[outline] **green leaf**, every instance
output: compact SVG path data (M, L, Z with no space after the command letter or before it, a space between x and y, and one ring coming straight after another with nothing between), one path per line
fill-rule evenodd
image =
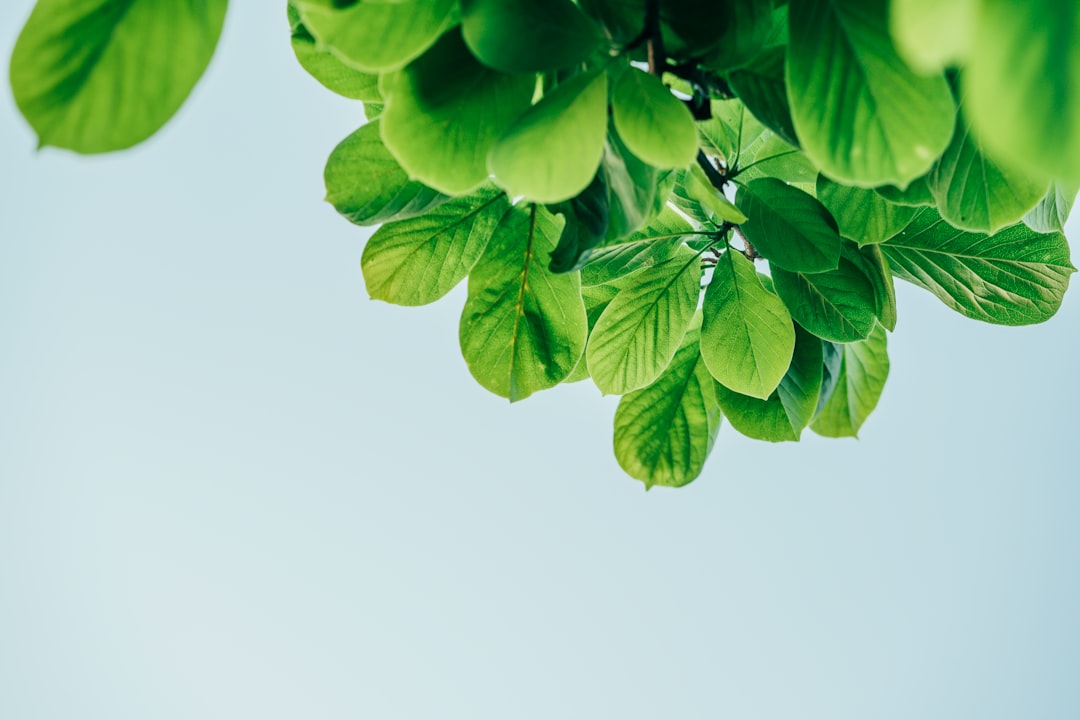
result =
M586 355L590 375L603 394L623 394L651 384L670 362L682 339L698 305L702 270L698 254L683 245L662 262L634 274L633 279L621 284L619 293L600 316L589 339Z
M1037 232L1063 232L1074 201L1080 188L1080 184L1069 185L1056 181L1051 183L1049 190L1044 198L1022 219L1026 225Z
M775 266L795 272L823 272L836 268L839 261L841 242L835 221L823 205L812 196L775 178L759 178L740 186L736 196L736 205L748 218L740 227L743 233L763 257L770 261L770 267Z
M667 260L689 235L696 232L674 209L666 208L659 216L651 221L649 225L618 244L602 248L596 251L581 270L581 281L584 286L596 286L614 282L629 274L655 266Z
M811 425L811 429L817 434L828 437L857 437L859 429L877 405L884 388L889 372L889 361L887 353L887 333L879 325L866 340L840 345L841 360L840 369L835 381L835 386L828 400L823 404Z
M471 50L482 63L498 70L511 73L533 73L570 67L582 62L599 49L603 37L598 27L569 0L462 0L462 21L465 40Z
M792 0L790 4L790 43L787 59L787 79L795 129L805 152L825 174L846 184L864 187L893 184L903 187L927 171L949 142L953 130L954 102L944 75L918 76L898 57L888 34L886 0Z
M488 158L488 166L499 184L511 195L547 203L559 202L575 196L587 187L596 173L604 151L607 123L607 90L606 75L601 72L592 72L574 76L547 94L512 125L491 149Z
M874 191L891 203L913 207L932 206L936 203L929 186L928 176L925 175L913 181L903 190L891 185L885 185L874 188Z
M585 306L589 333L591 334L597 320L607 306L618 292L618 286L611 284L594 286L582 286L581 291ZM572 383L590 379L586 360L584 353L572 372L563 382Z
M913 69L924 74L931 74L961 63L967 54L971 44L971 36L981 0L890 0L890 32L900 54Z
M926 178L941 216L954 226L977 232L995 232L1022 219L1039 201L1047 191L1048 182L1032 180L1027 173L1002 165L986 155L981 144L972 134L962 113L958 113L955 132L950 144Z
M697 134L692 116L686 106L657 78L632 66L621 73L612 90L611 103L614 123L617 131L628 148L641 159L657 168L679 168L688 166L697 155Z
M752 263L740 253L729 249L719 259L703 301L703 324L701 334L701 353L706 365L714 378L724 386L739 393L765 399L775 390L790 365L795 344L795 331L789 312L780 299L763 286Z
M888 331L894 331L897 321L897 307L893 277L890 267L880 246L874 245L859 247L853 243L845 243L842 252L842 256L857 266L870 281L874 289L874 301L875 313L880 324Z
M700 165L695 164L684 171L679 171L674 191L676 205L694 219L702 223L719 225L725 222L739 224L746 222L747 217L738 207L729 200L711 183Z
M655 486L679 487L687 484L698 477L711 450L721 422L721 414L716 399L716 384L701 361L698 345L698 323L694 322L687 332L667 369L653 384L624 396L619 403L614 420L614 451L620 466L631 476L644 482L647 488Z
M1049 319L1059 308L1071 274L1076 269L1070 264L1068 244L1061 233L1037 234L1021 223L991 235L967 232L951 226L931 208L923 208L901 233L881 246L895 274L933 293L948 306L968 317L996 324L1011 325L1033 324Z
M486 189L472 195L451 199L425 215L382 225L367 242L362 258L362 268L368 292L372 298L400 305L421 305L433 302L447 294L465 277L480 258L497 227L509 208L509 202L500 190Z
M488 180L487 153L504 131L529 107L535 83L531 77L505 75L481 66L470 54L457 31L446 33L433 48L392 78L386 80L387 103L381 117L383 141L410 176L446 194L457 195L472 191Z
M568 377L582 356L587 338L587 321L578 277L576 273L552 274L546 268L546 258L554 248L562 228L562 220L533 204L531 211L513 207L503 218L483 255L469 275L468 296L462 315L459 335L462 352L471 373L483 387L513 402L555 385Z
M657 214L664 205L664 184L657 170L635 156L623 143L614 128L613 123L609 123L600 169L608 191L609 222L607 242L619 240L641 228L649 219Z
M548 209L565 217L565 223L558 245L551 255L549 269L554 273L569 272L580 269L590 257L593 249L604 242L609 226L609 210L608 189L602 173L598 173L592 182L582 193L568 201L553 205Z
M804 154L756 119L739 100L711 102L713 119L698 124L702 147L708 155L722 158L743 183L762 177L775 177L812 194L818 171Z
M82 153L100 153L127 148L147 139L163 126L181 106L210 62L224 21L227 0L190 0L186 2L158 2L139 0L38 0L19 36L11 57L10 74L11 89L17 106L37 134L41 146L54 146Z
M319 47L315 39L303 24L298 11L291 2L287 6L291 32L291 42L294 53L301 66L321 84L328 89L347 98L361 100L367 102L381 102L381 95L378 89L378 78L376 74L362 72L348 65L326 48Z
M823 351L821 341L802 328L795 326L796 340L791 363L775 391L766 400L741 394L719 384L716 388L717 398L723 413L735 429L748 437L771 442L796 441L800 439L802 431L809 423L817 407L823 376Z
M863 245L883 242L896 234L914 217L916 210L912 207L889 202L880 194L872 190L847 186L836 183L821 175L817 182L817 197L836 221L841 236Z
M787 44L787 6L784 0L745 0L729 4L733 14L732 21L720 27L720 38L716 45L702 61L706 67L721 72L728 72L753 66L758 63L763 55L773 48Z
M374 2L363 0L346 4L336 0L293 0L306 26L320 46L324 46L348 64L362 71L374 73L402 68L425 52L456 21L455 0L402 0L398 2Z
M799 143L792 120L785 79L785 58L786 50L783 46L772 48L750 65L742 69L732 72L728 76L729 84L748 110L764 125L777 134L785 141L797 147Z
M362 126L339 144L330 155L324 173L327 194L326 198L336 210L352 222L361 225L370 225L422 215L445 201L447 197L421 183L411 180L382 142L379 121L375 120Z
M867 338L877 321L879 296L875 282L867 275L862 263L853 262L851 258L841 255L838 268L824 273L793 273L777 268L770 268L776 291L787 307L795 321L822 339L838 342L850 342Z
M965 99L972 123L980 139L994 156L1039 175L1070 181L1080 181L1080 42L1080 4L1058 0L982 0L975 27L975 38L962 79Z

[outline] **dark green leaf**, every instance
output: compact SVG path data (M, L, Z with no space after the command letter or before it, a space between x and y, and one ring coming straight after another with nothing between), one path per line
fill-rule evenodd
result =
M792 119L785 79L785 47L773 47L747 67L733 72L728 75L729 84L748 110L763 124L793 146L799 145Z
M839 266L834 270L822 273L793 273L777 268L771 268L776 291L787 307L795 321L822 339L838 342L850 342L867 338L878 320L878 290L873 280L867 276L863 265L841 255Z
M550 261L550 270L556 273L573 271L581 268L588 259L593 249L604 242L608 231L609 221L608 189L602 174L598 173L592 182L582 193L568 201L554 205L549 208L552 212L564 215L565 225L557 247L552 253Z
M829 437L857 437L860 428L878 403L889 373L889 361L887 353L887 333L879 325L866 340L839 346L840 368L835 380L835 386L828 399L819 410L811 425L811 429L817 434Z
M741 230L762 256L770 260L770 267L774 266L795 272L822 272L836 268L840 254L841 240L834 220L825 207L812 196L775 178L759 178L739 187L735 203L748 219L741 226Z
M600 47L603 38L599 28L569 0L462 0L462 21L465 40L472 51L481 62L500 71L512 73L533 73L573 66L584 61Z

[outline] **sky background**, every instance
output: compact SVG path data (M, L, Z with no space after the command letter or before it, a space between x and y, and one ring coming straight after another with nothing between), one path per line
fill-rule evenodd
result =
M332 147L360 123L360 108L309 80L292 58L283 3L235 2L211 69L177 117L155 139L130 152L90 159L50 149L39 154L3 83L0 108L0 715L4 720L345 719L747 718L768 720L1075 718L1080 716L1080 479L1076 414L1080 393L1080 291L1072 290L1056 318L1036 328L998 328L962 318L922 291L899 282L900 322L890 341L892 372L884 397L857 442L819 439L777 446L749 441L725 426L702 476L687 489L650 491L622 474L610 450L614 404L587 383L554 389L511 406L472 381L457 346L463 287L429 308L405 309L367 300L359 265L365 234L323 204L322 166ZM0 2L0 47L5 64L31 1Z

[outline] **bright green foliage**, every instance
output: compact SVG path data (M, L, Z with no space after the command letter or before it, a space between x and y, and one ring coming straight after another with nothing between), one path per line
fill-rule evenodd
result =
M725 414L735 431L770 442L799 440L807 427L826 437L855 437L882 396L888 373L887 334L898 327L897 277L930 291L956 312L991 324L1020 325L1047 321L1059 308L1074 269L1063 232L1080 180L1080 5L1054 0L288 0L288 31L297 60L321 85L360 104L368 121L339 143L324 168L328 202L352 223L375 226L360 263L370 297L405 306L439 300L468 278L458 340L469 370L483 388L514 401L562 383L591 379L600 392L623 395L615 414L614 451L620 466L647 486L685 486L701 473ZM18 105L44 143L94 153L127 146L147 137L170 117L206 67L221 27L226 0L39 0L12 56L11 84Z
M70 149L82 153L98 153L126 148L145 140L163 126L182 104L209 63L222 28L227 0L39 0L19 37L11 58L10 81L16 104L38 134L40 144Z

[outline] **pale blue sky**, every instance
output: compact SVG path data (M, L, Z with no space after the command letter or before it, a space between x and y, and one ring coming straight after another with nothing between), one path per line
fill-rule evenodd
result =
M358 264L365 236L321 202L324 157L359 121L359 109L308 80L292 58L280 3L235 2L212 69L178 117L155 139L134 151L98 159L35 148L5 86L0 101L0 645L0 718L7 720L114 720L344 718L470 720L716 718L787 720L1075 718L1080 715L1080 539L1076 409L1080 396L1080 298L1074 289L1058 316L1043 326L1008 330L967 321L917 289L902 284L889 385L860 442L808 438L797 446L754 443L725 428L702 477L685 490L649 492L621 473L610 451L613 403L585 384L549 391L512 407L474 384L456 347L462 288L435 306L407 310L367 301ZM0 3L0 45L5 62L31 1Z

